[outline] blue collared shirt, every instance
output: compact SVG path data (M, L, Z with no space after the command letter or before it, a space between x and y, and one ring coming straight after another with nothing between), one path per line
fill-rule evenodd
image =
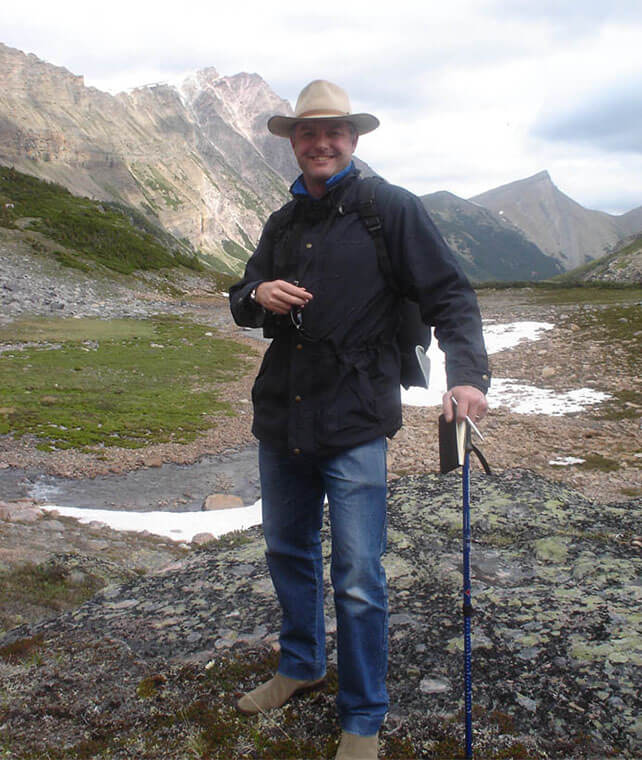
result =
M305 186L303 178L303 174L301 174L292 185L290 189L291 194L295 196L312 197ZM329 190L348 174L355 166L352 160L347 167L331 177L325 182L326 190Z

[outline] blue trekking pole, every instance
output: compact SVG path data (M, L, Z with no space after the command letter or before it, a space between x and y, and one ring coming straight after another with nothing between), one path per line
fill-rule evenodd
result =
M464 627L464 680L465 702L465 757L470 760L473 756L472 708L472 665L471 620L472 615L470 558L471 552L470 489L470 453L474 451L481 463L486 473L490 475L490 469L486 460L481 452L472 442L472 431L483 441L482 434L468 416L463 423L452 422L446 423L443 414L439 419L439 437L440 471L443 475L463 465L462 476L463 506L462 513L463 555L463 605ZM429 387L430 363L422 346L417 346L415 352L426 383ZM455 419L456 415L457 400L452 396Z
M472 663L471 620L473 612L471 593L471 572L470 568L471 546L470 489L470 454L474 451L481 463L486 473L490 475L490 468L485 458L478 448L472 444L472 434L473 430L483 441L483 436L469 417L465 418L462 480L462 492L463 496L462 513L463 561L463 606L464 628L464 678L465 700L465 757L469 759L473 758L472 705ZM452 401L456 409L457 403L453 396Z
M472 662L471 623L472 611L470 565L471 541L470 508L470 454L472 449L470 425L466 421L466 440L464 461L462 473L463 506L462 517L463 553L463 606L464 628L464 676L465 698L465 738L466 758L473 758L472 713Z

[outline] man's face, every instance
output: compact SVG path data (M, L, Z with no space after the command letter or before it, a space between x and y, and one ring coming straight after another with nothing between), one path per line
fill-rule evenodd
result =
M348 166L357 144L357 136L347 122L339 120L312 120L296 124L295 129L290 139L298 163L303 173L307 190L315 197L319 197L325 193L325 182L330 178Z

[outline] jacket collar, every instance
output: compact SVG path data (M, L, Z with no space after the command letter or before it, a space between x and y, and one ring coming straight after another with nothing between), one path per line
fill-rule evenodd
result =
M356 168L352 160L347 167L330 178L325 181L327 192L329 192L338 185L343 183L345 179L352 176L356 176L360 173ZM290 193L296 198L307 198L313 200L323 200L321 199L314 199L308 192L303 179L302 173L295 181L290 188Z

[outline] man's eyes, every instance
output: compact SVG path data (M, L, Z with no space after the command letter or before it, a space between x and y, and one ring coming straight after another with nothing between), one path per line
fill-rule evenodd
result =
M346 133L341 129L332 129L325 133L330 137L343 137ZM301 137L305 137L308 140L314 139L317 135L316 132L301 132Z
M327 136L335 138L344 136L347 131L340 128L336 129L328 130L326 134ZM303 138L310 139L317 137L317 133L312 130L301 130L299 135Z

